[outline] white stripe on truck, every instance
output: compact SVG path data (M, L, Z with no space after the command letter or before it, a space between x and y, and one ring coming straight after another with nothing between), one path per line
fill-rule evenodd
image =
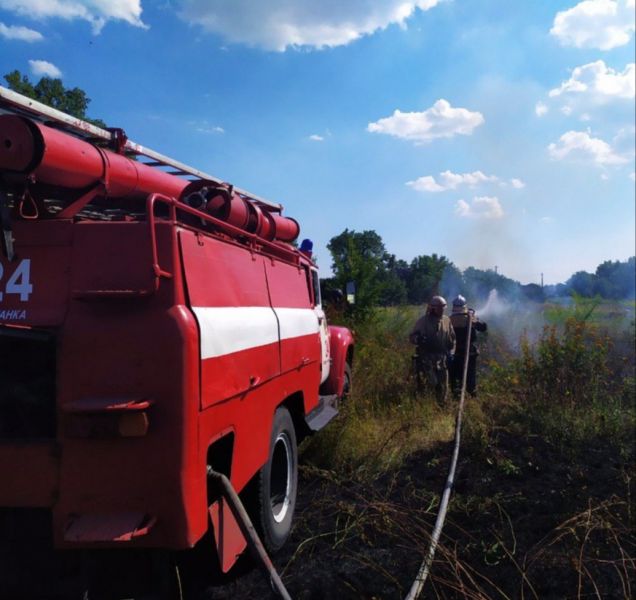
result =
M201 331L201 359L213 358L278 342L278 322L271 307L192 307ZM319 330L317 316L311 309L293 308L275 308L280 324L280 339L284 340L311 334L318 334Z

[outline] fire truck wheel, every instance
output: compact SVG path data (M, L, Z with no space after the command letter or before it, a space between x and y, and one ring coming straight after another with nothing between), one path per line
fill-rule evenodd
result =
M344 380L342 396L342 400L347 400L351 394L352 382L352 372L351 367L349 363L345 363L344 376Z
M298 462L296 437L293 422L289 411L282 406L275 413L273 422L268 461L261 470L258 477L258 524L263 543L270 553L278 551L284 544L290 534L297 493L297 480Z

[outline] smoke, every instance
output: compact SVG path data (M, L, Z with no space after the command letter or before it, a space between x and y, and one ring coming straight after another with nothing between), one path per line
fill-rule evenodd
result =
M491 289L488 295L486 302L475 311L477 316L485 319L488 318L504 316L509 311L513 308L512 304L500 298L497 289Z
M522 300L517 296L514 300L509 300L504 297L497 288L491 288L485 301L477 305L475 311L475 316L483 322L488 322L488 331L494 334L482 347L483 354L487 358L494 358L500 361L518 353L522 338L532 343L536 342L542 334L544 326L546 323L543 311L543 305Z

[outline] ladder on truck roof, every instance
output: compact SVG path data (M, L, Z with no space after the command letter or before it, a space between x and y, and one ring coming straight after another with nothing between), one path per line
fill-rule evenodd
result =
M118 150L132 155L147 158L150 162L143 162L146 166L155 167L168 167L175 170L167 172L172 175L208 180L220 185L227 185L225 181L147 148L128 139L121 129L106 130L81 119L77 118L13 91L0 85L0 115L4 109L9 112L22 114L31 118L35 117L44 122L52 122L58 127L92 141L99 141L120 146ZM233 187L234 192L247 199L277 212L281 212L283 208L281 204L271 202L238 187Z

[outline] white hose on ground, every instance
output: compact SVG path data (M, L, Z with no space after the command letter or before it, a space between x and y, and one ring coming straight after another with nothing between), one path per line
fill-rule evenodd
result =
M469 310L468 314L467 333L460 400L456 419L455 438L455 443L451 463L446 481L429 547L415 579L405 600L418 600L429 573L444 523L446 515L454 480L460 445L462 417L464 408L467 376L470 348L470 341L472 329L472 314Z

